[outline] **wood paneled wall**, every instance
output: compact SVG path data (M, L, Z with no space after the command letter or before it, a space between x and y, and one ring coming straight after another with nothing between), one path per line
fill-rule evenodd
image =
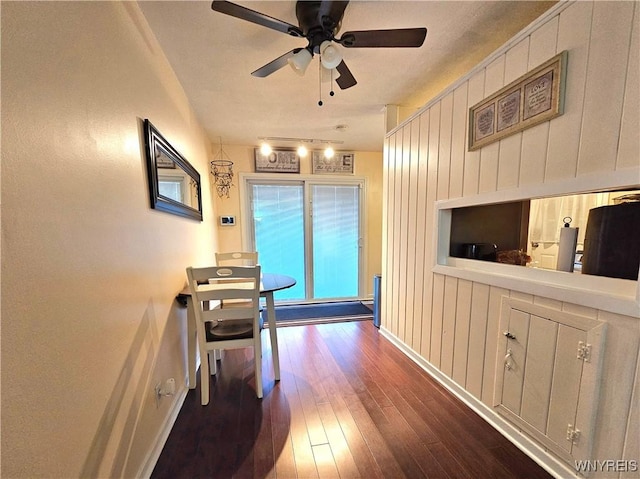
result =
M638 421L628 420L640 416L638 374L640 323L638 319L431 272L436 259L435 201L571 180L572 186L582 176L626 170L636 175L640 164L639 127L639 42L640 5L636 2L579 2L557 6L504 47L386 137L384 156L384 209L382 329L488 407L492 406L501 297L508 296L609 322L593 459L639 459ZM565 114L473 152L467 151L468 108L563 50L569 50Z

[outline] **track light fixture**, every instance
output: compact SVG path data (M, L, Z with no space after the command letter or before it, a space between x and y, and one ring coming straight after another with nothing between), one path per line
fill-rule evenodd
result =
M329 147L325 148L324 153L325 158L329 159L333 158L333 157L335 153L332 147L328 146Z
M271 154L272 150L271 146L265 141L263 141L260 147L260 151L263 156L267 156Z
M258 140L262 141L263 143L268 142L294 142L308 144L342 144L345 142L341 140L315 139L313 138L305 138L283 137L258 137ZM339 125L340 129L345 129L348 127L345 125ZM335 128L338 129L338 127Z
M340 140L310 139L306 138L267 137L260 137L257 139L261 140L260 153L267 157L272 151L272 149L268 142L271 141L280 143L281 142L293 142L298 143L297 155L302 158L308 155L309 151L306 145L308 144L313 145L315 144L326 145L323 151L325 158L332 158L335 154L335 152L331 145L340 144L345 143Z
M304 145L300 145L297 150L297 154L302 158L302 157L306 157L308 155L308 151L306 147Z

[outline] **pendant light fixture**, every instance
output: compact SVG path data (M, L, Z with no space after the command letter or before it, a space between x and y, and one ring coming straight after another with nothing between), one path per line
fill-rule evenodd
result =
M211 168L210 172L214 179L214 183L217 193L220 198L225 197L230 198L230 190L233 185L233 163L224 151L222 147L221 137L220 139L220 147L218 152L214 155L214 159L210 162Z

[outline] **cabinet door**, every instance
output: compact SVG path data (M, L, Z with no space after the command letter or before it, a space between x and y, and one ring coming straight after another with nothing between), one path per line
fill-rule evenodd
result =
M575 422L581 378L584 361L577 357L577 350L580 343L586 341L586 332L561 324L558 328L556 358L554 366L553 383L550 400L547 436L567 453L571 453L572 441L567 439L567 431L575 426Z
M543 433L547 432L547 419L549 415L549 399L551 395L554 367L556 352L558 323L549 320L535 315L531 315L528 341L529 347L527 353L528 362L524 379L521 418Z
M590 451L592 437L591 430L595 420L596 386L601 365L605 323L505 297L502 306L494 398L494 406L497 411L566 461L587 458Z

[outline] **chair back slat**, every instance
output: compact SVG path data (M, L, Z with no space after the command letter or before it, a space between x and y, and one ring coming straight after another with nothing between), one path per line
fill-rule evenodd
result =
M252 266L224 265L226 266L215 266L196 268L191 267L192 277L195 280L199 283L205 283L210 279L225 280L240 279L244 278L248 279L255 278L254 270Z
M211 300L238 299L252 300L255 295L254 290L256 286L252 283L242 282L246 287L239 288L234 282L227 285L223 284L208 285L199 287L197 294L198 299L202 301ZM230 287L233 283L233 288Z
M203 311L202 319L206 322L209 321L241 320L253 320L253 307L234 307L232 308L218 308L206 311Z
M234 252L215 253L216 259L216 264L219 266L229 265L244 266L253 266L258 264L258 252L250 252L238 251Z

